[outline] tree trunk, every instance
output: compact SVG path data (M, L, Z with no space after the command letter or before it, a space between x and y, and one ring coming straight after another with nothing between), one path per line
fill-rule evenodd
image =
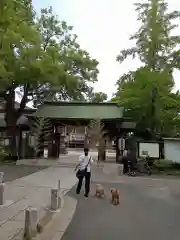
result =
M103 150L98 149L98 161L105 161L106 159L106 151L101 151Z
M87 133L85 134L84 143L84 148L89 148L89 144L90 146L89 141L89 137Z
M17 157L18 154L16 153L18 152L16 144L16 124L19 117L14 106L15 100L15 92L14 90L10 90L8 94L6 94L6 99L5 97L6 102L5 107L5 119L7 127L6 134L9 138L10 142L9 143L9 151L10 156Z
M106 149L105 145L103 141L104 141L104 139L100 141L99 140L98 153L98 161L105 161L106 159Z
M13 156L17 157L18 155L18 149L16 145L16 141L17 129L16 127L17 121L21 115L26 106L26 105L28 98L27 98L28 96L29 84L25 84L24 87L24 94L22 99L20 105L19 109L15 109L15 90L17 86L14 85L5 93L4 98L6 102L5 107L5 119L7 127L7 135L10 139L10 147L9 145L10 151L10 155Z

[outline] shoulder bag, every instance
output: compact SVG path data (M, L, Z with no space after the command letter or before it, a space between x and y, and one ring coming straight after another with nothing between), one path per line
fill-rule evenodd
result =
M80 170L80 169L76 172L76 176L78 179L85 176L87 172L87 168L90 162L91 158L91 157L90 155L89 160L87 164L83 170Z

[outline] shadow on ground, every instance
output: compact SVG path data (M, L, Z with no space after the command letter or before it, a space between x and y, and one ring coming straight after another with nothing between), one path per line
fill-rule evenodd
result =
M28 166L18 165L20 166L12 165L0 165L0 172L4 172L4 182L16 180L15 179L21 178L25 176L29 175L38 171L45 169L47 167Z
M74 239L83 240L91 240L95 239L100 240L108 240L110 239L117 240L121 239L126 240L179 240L180 238L179 224L180 220L180 197L176 199L166 186L163 187L154 182L149 185L138 184L114 183L103 183L107 192L109 192L110 187L120 188L121 196L120 206L116 206L110 205L109 194L105 200L100 200L91 195L86 201L83 194L76 196L74 187L69 193L69 195L78 199L78 204L77 209L72 221L62 239L63 240L70 240ZM93 193L95 183L92 183L92 191Z

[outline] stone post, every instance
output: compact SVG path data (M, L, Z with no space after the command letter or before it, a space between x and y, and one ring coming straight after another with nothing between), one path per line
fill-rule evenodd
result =
M57 189L51 189L51 210L56 211L59 207L59 190Z
M32 220L31 224L32 232L32 237L35 237L37 233L37 225L38 221L37 223L38 217L38 213L37 209L33 208L31 208L31 212Z
M58 189L60 192L60 180L58 180Z
M0 183L3 183L4 177L4 172L0 172Z
M118 169L118 175L122 176L123 174L123 164L119 164Z
M65 141L65 135L64 134L60 134L60 154L66 154L67 152Z
M24 239L27 239L31 237L31 228L30 223L31 225L31 213L30 209L26 209L25 212L25 219L24 234Z
M37 218L38 214L37 213L37 209L33 208L28 208L27 210L26 208L25 215L25 221L24 234L24 238L25 240L28 239L28 240L31 239L36 236L37 232Z
M4 184L2 183L0 183L0 205L4 205Z
M61 208L61 202L62 194L60 197L61 192L60 194L61 187L61 183L59 179L58 181L58 199L59 203L58 201L58 207Z

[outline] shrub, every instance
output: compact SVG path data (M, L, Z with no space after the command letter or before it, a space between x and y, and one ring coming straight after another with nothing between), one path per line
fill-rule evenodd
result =
M8 152L7 152L5 147L1 145L0 146L0 161L4 161L7 156L8 156Z
M155 162L153 168L154 170L163 171L179 171L180 169L180 163L169 161L171 160L159 160Z
M162 171L172 170L172 161L166 160L157 160L159 161L155 161L153 167L155 170Z
M172 168L178 170L180 170L180 163L174 162L172 162Z

